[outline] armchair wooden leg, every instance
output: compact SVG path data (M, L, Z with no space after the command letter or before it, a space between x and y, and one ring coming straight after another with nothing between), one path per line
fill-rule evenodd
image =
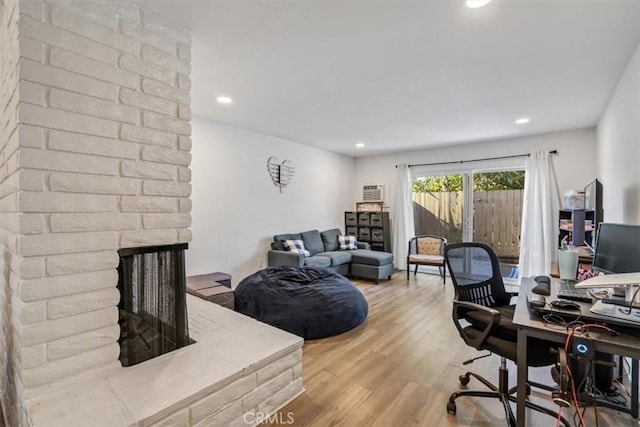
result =
M417 274L417 273L419 265L417 264L415 265L414 276L418 275Z
M410 265L411 264L407 263L407 269L406 267L407 274L406 272L407 277L407 281L409 281L410 275Z

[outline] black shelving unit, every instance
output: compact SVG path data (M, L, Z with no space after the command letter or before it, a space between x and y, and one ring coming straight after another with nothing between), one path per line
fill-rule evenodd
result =
M345 212L345 235L355 235L359 242L366 242L370 244L372 250L391 252L390 224L388 212Z
M595 179L584 188L586 209L566 210L559 210L559 245L564 237L568 237L568 244L575 246L584 246L586 244L593 246L595 242L595 234L599 223L603 222L603 209L602 205L603 193L603 187L601 182Z
M576 210L560 210L559 215L560 222L559 227L559 244L566 236L568 244L575 246L584 246L586 243L592 246L594 242L595 232L597 227L598 219L594 210L589 210L580 209ZM564 222L566 219L566 225Z

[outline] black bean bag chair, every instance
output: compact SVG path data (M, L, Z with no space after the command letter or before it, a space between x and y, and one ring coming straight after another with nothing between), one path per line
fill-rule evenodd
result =
M368 313L368 304L361 292L346 278L330 270L312 267L277 266L261 270L243 279L237 286L235 303L237 311L263 322L307 339L318 339L342 333L356 327L364 321Z

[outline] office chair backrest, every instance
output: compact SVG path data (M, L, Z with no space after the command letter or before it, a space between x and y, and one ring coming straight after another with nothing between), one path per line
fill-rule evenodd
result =
M454 286L457 300L471 302L489 307L509 305L510 298L505 290L499 263L497 256L491 247L482 243L467 242L450 244L445 247L445 258Z

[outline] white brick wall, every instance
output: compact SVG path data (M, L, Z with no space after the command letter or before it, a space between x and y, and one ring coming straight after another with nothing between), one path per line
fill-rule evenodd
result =
M64 69L42 64L38 62L23 59L20 64L20 70L21 78L28 81L37 82L47 86L61 88L107 100L115 100L117 93L117 86L107 81L103 81L71 72Z
M74 133L51 130L48 138L49 148L55 150L91 154L102 156L119 158L134 159L138 158L138 147L128 141L122 141L115 139L97 137Z
M240 378L223 389L195 403L191 408L192 418L192 422L196 424L203 420L211 414L214 414L226 406L233 402L238 402L240 406L237 411L241 411L241 398L249 393L256 388L257 384L256 375L254 374L247 377Z
M21 136L28 137L18 128L17 113L20 97L24 96L34 102L38 101L38 89L34 86L19 84L18 71L20 49L24 49L25 55L42 56L43 50L35 44L19 41L19 9L18 0L4 0L0 6L0 214L0 302L0 403L5 420L0 419L0 424L20 426L26 422L27 417L23 402L23 365L39 363L37 355L25 357L22 346L18 337L20 325L19 317L32 322L42 319L42 307L25 307L15 296L21 273L21 265L17 242L21 226L21 219L17 212L18 202L17 194L20 189L20 178L17 167L18 153Z
M117 342L114 342L105 346L78 353L72 356L54 360L48 360L44 363L35 367L29 369L25 369L23 374L25 388L34 388L51 384L60 379L79 374L92 369L98 369L110 363L118 357L119 349ZM55 420L51 420L51 425L55 425Z
M184 408L179 409L159 422L151 424L153 427L166 426L204 427L209 426L247 426L255 422L257 412L264 418L269 414L273 414L296 397L304 390L302 380L302 349L299 348L265 366L257 371L248 371L242 376L220 390L216 391Z
M128 125L123 125L121 128L121 132L120 136L122 140L128 141L139 142L145 144L149 144L170 147L174 147L175 135L146 128Z
M192 336L198 343L158 358L129 368L106 369L76 378L56 388L28 398L27 403L35 426L89 425L98 427L125 426L187 427L200 426L247 426L276 412L304 391L302 380L302 339L264 324L222 307L188 295L187 299ZM76 371L74 363L83 364L87 357L94 357L99 361L113 350L110 344L119 331L115 326L104 326L26 347L22 351L23 362L30 370L24 381L30 386L49 377L50 372L44 368L49 364L71 375ZM281 411L281 418L289 419L289 412Z
M33 397L105 369L118 368L117 252L118 248L187 242L191 239L190 102L191 41L189 34L161 17L142 11L136 2L125 0L4 0L0 9L0 109L0 239L2 246L0 285L0 393L7 424L25 427L31 424L25 405L25 395ZM244 425L243 415L276 410L302 391L300 349L267 366L246 371L228 387L216 390L183 407L156 414L143 425Z
M119 262L119 258L116 252L111 251L98 252L76 253L71 254L47 256L45 265L47 276L53 276L77 273L107 270L117 268Z
M190 205L185 202L191 194L189 163L190 109L189 105L190 35L161 18L140 10L136 3L125 0L5 0L2 7L2 47L0 71L0 105L4 108L0 129L0 235L4 244L2 261L10 260L8 283L1 283L2 330L0 348L14 350L2 365L2 393L16 410L7 415L18 425L25 424L20 395L22 389L34 389L73 375L118 363L117 286L118 248L179 243L190 239Z
M103 63L72 52L67 50L53 47L49 51L49 63L53 66L78 73L107 82L116 84L124 87L136 89L139 85L139 76L135 73L114 67L107 66Z

